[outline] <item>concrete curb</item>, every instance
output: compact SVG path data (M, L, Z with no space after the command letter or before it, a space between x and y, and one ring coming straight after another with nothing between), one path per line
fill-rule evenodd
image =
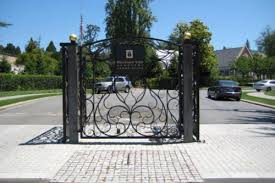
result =
M48 183L51 182L47 179L33 178L20 178L16 179L18 178L9 179L1 178L0 181L0 183Z
M248 103L249 103L261 106L266 107L273 109L275 109L275 106L273 106L266 104L261 103L249 100L241 99L241 101Z
M59 96L58 95L55 95L51 96L44 97L33 99L28 100L15 103L3 106L0 107L0 111L10 108L16 106L29 103L34 101L42 99L51 97L55 96Z

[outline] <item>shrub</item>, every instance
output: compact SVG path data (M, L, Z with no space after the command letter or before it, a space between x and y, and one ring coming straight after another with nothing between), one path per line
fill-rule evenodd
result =
M34 90L53 89L58 89L62 88L62 77L60 76L37 75L23 75L5 74L0 74L0 90L3 91L25 90Z

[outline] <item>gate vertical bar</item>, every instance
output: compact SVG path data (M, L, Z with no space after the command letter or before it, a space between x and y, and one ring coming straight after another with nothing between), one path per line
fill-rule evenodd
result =
M200 59L201 61L200 55L199 44L196 44L193 51L194 51L194 77L194 98L194 134L196 138L197 141L200 141L200 95L199 91L200 83L199 84L200 78Z
M192 116L193 110L193 94L192 90L193 86L193 51L192 44L190 38L189 39L185 39L183 45L184 52L183 59L183 79L184 87L183 85L184 93L183 109L184 119L184 141L185 143L192 142L193 140L193 114Z
M62 100L63 110L63 143L66 143L68 133L67 132L67 116L68 112L67 107L67 74L68 76L67 69L67 63L66 47L64 45L60 45L62 46L61 50L62 56L62 92L63 96Z
M178 127L181 137L183 134L183 129L184 121L183 117L184 113L183 108L183 96L184 98L183 91L183 48L181 45L179 48L179 52L178 61L179 59L178 68L178 86L179 92L178 90L179 96L179 118Z
M80 46L78 47L79 57L79 96L80 94L79 99L80 108L79 111L80 109L79 124L79 128L82 132L84 120L84 103L83 98L84 100L83 82L83 64L82 51L82 47Z
M68 107L69 127L70 133L69 142L72 143L78 143L78 125L79 121L78 114L78 86L79 88L78 79L78 67L77 48L77 44L73 41L68 47L68 99L69 97L68 103Z

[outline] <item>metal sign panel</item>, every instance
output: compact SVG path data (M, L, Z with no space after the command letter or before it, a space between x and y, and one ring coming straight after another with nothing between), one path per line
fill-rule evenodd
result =
M123 44L119 45L116 45L115 50L116 59L115 60L115 66L114 70L115 74L122 75L126 75L130 77L131 78L138 75L142 74L142 70L144 69L144 65L145 49L143 45L130 45Z

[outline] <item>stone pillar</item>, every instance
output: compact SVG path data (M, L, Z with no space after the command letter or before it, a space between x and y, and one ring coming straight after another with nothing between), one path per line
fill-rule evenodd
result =
M193 102L192 97L193 99L192 93L193 87L192 89L193 81L193 61L192 57L193 53L192 42L191 44L190 36L189 39L185 39L184 41L183 48L183 54L184 52L183 59L183 86L184 97L183 100L183 109L184 115L183 119L184 123L184 143L193 142Z
M78 130L78 125L79 121L78 114L78 67L77 46L77 44L73 42L67 47L68 49L68 111L69 131L69 143L78 143L79 139Z

